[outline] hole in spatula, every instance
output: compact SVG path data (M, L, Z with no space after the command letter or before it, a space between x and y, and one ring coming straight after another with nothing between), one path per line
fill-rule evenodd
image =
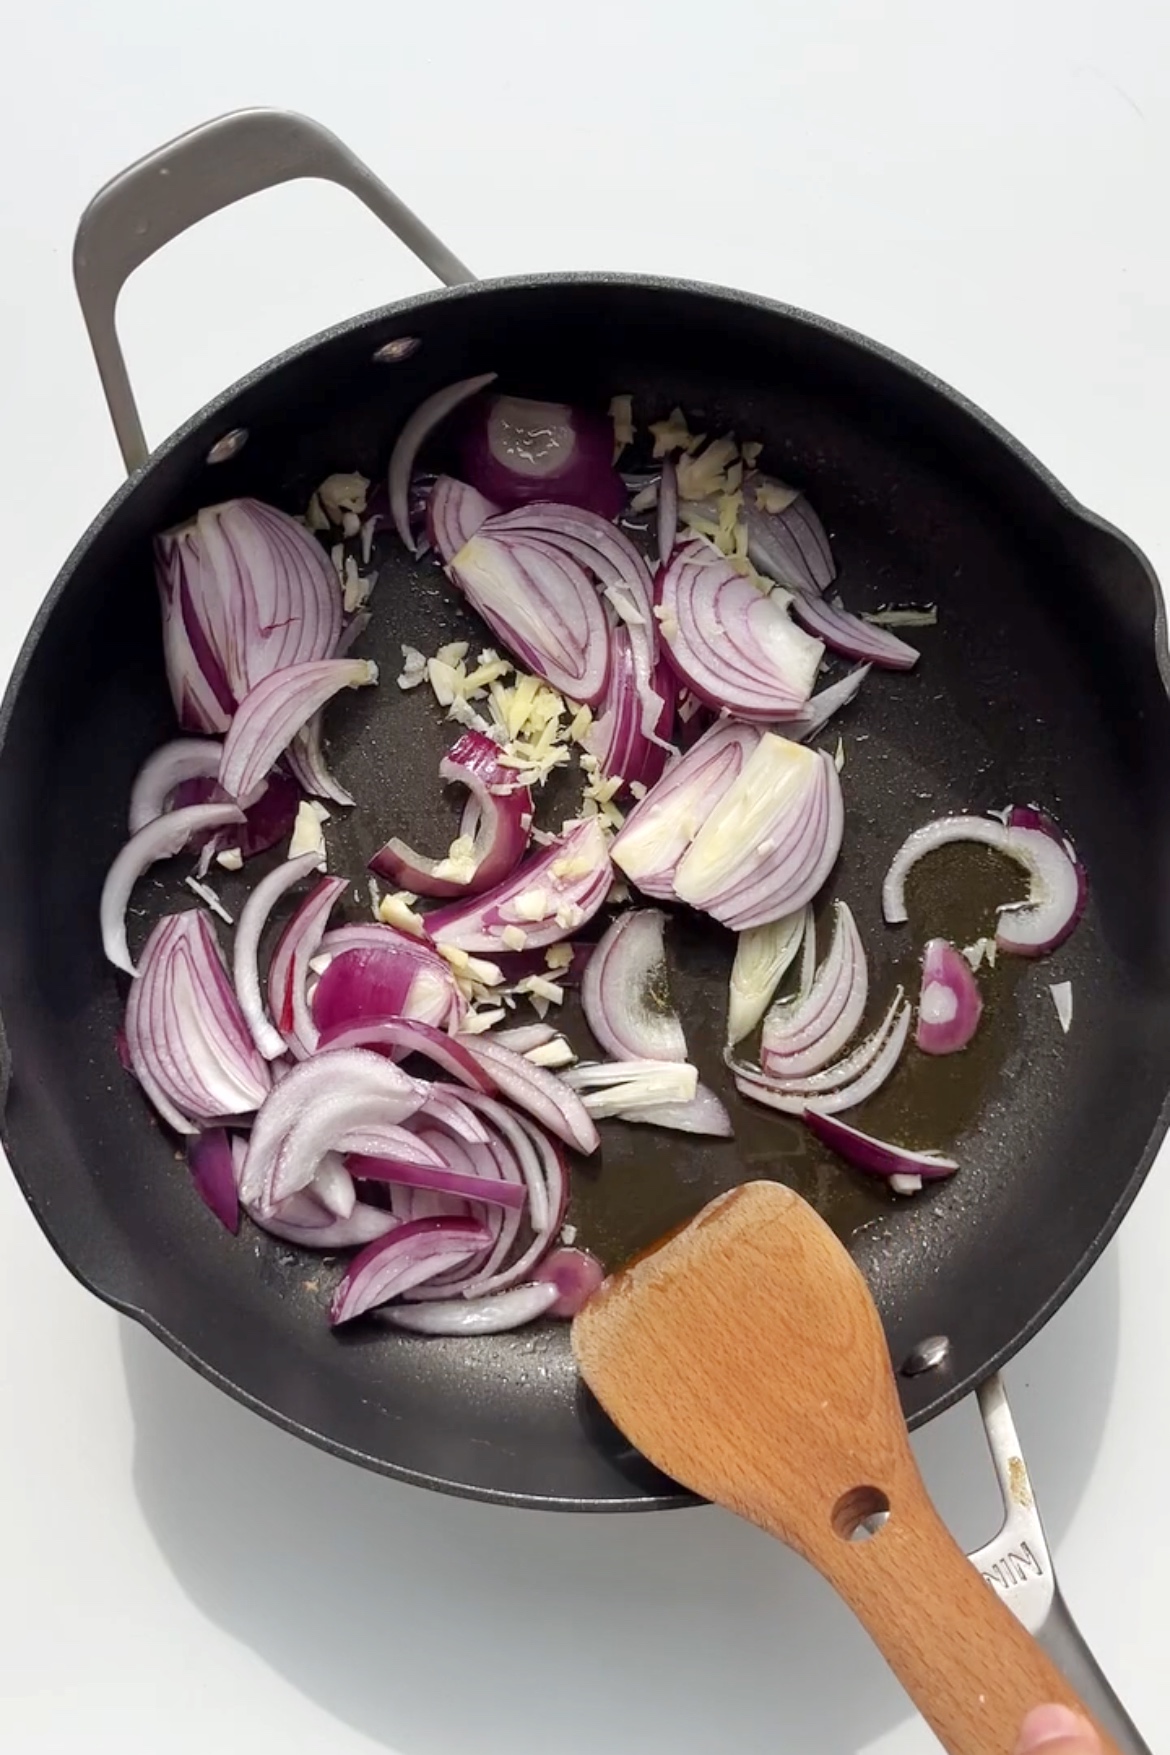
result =
M847 1541L863 1541L878 1533L890 1515L889 1499L881 1490L872 1486L864 1485L849 1490L840 1497L832 1510L831 1521L837 1535Z

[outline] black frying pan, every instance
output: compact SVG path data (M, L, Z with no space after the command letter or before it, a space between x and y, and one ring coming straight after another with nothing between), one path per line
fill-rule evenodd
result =
M415 1482L512 1503L603 1509L675 1504L682 1496L626 1447L579 1391L563 1324L477 1342L427 1342L363 1325L339 1338L324 1320L331 1271L249 1228L230 1240L192 1194L184 1169L114 1052L125 991L102 958L97 923L101 878L124 836L128 789L141 760L172 732L151 566L151 536L209 501L250 493L299 511L322 476L341 467L379 476L404 415L435 387L488 368L516 393L596 403L628 390L643 413L680 405L706 429L763 439L770 467L811 490L832 536L850 605L936 600L940 613L915 674L874 677L842 719L848 834L835 886L857 909L881 998L931 931L965 940L985 928L1005 878L962 850L938 858L912 892L912 928L888 931L878 917L879 877L907 831L941 812L1037 798L1068 827L1091 875L1089 912L1072 940L1048 964L1000 963L977 1045L948 1064L912 1056L868 1114L877 1129L902 1121L916 1144L959 1147L962 1174L902 1204L854 1176L785 1120L734 1101L735 1144L607 1125L602 1161L575 1170L573 1219L611 1264L746 1175L774 1174L806 1193L847 1237L877 1296L895 1363L939 1335L941 1362L900 1380L910 1422L923 1422L983 1380L1033 1334L1088 1269L1131 1202L1165 1129L1170 1064L1170 729L1165 635L1154 574L1131 543L1079 507L1012 439L929 375L837 326L763 300L682 283L586 274L460 286L362 316L300 346L222 395L147 459L111 327L117 286L137 261L202 213L293 174L328 175L354 189L450 280L468 273L322 130L256 111L198 131L127 173L97 199L79 235L78 282L132 476L77 546L44 605L7 692L0 735L0 1013L3 1023L4 1143L32 1209L71 1271L241 1400L334 1453ZM331 709L332 760L364 806L336 829L336 862L359 877L350 911L364 911L363 861L389 831L436 845L437 761L450 736L424 695L394 689L400 641L429 650L471 624L433 567L386 543L366 650L382 664L384 683ZM678 998L701 1075L727 1091L719 1059L730 937L681 917L671 929ZM1077 1008L1071 1035L1060 1036L1046 983L1071 979ZM180 895L159 881L139 893L151 915ZM405 360L388 342L420 339Z

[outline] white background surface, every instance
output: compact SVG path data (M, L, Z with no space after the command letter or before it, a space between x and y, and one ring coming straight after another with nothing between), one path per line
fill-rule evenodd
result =
M69 253L76 216L102 180L181 129L244 103L299 107L336 129L480 274L588 266L673 272L755 289L842 319L921 360L998 416L1089 504L1126 528L1170 578L1167 411L1170 400L1170 77L1167 12L1146 0L992 0L975 10L924 0L614 4L369 4L43 0L5 13L0 195L0 665L6 670L57 565L119 480L119 463L70 287ZM445 1501L372 1477L303 1447L232 1405L86 1295L66 1276L5 1176L0 1187L0 1743L16 1752L320 1755L502 1755L536 1745L569 1755L858 1750L915 1755L935 1746L869 1648L816 1579L762 1537L716 1512L584 1522ZM1170 1745L1165 1514L1168 1187L1156 1170L1117 1245L1008 1376L1025 1445L1072 1605L1155 1750ZM157 438L225 383L290 340L425 285L425 274L345 195L305 186L262 197L183 240L137 276L122 321L149 433ZM995 1499L970 1409L957 1410L918 1441L930 1483L963 1540L990 1534Z

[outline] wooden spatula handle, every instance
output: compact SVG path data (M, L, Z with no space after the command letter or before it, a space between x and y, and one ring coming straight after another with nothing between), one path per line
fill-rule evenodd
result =
M1024 1715L1038 1703L1059 1702L1092 1719L1068 1682L968 1561L933 1508L920 1479L903 1477L889 1493L890 1516L868 1539L846 1540L847 1528L858 1512L878 1502L862 1494L840 1506L833 1537L808 1554L862 1621L912 1699L951 1755L1012 1755ZM1118 1755L1115 1743L1100 1731L1106 1755Z

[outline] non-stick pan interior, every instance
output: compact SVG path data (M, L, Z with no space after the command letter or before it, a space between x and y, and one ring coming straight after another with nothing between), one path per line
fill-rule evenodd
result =
M928 1334L950 1337L949 1361L933 1373L901 1379L906 1412L917 1421L949 1402L1029 1333L1090 1262L1133 1192L1158 1140L1170 1066L1170 715L1155 648L1155 585L1139 555L1065 501L1011 445L928 380L832 329L755 301L662 284L583 279L509 284L445 294L364 319L260 372L177 436L103 515L68 565L10 693L0 768L0 1002L11 1065L5 1138L31 1203L66 1262L106 1298L143 1315L199 1367L290 1427L375 1467L481 1495L570 1504L642 1503L670 1491L579 1394L563 1326L472 1342L410 1340L365 1323L339 1338L323 1319L336 1268L245 1228L232 1240L193 1196L178 1148L154 1123L114 1049L125 989L100 958L96 904L104 871L123 837L128 789L141 759L173 730L162 670L149 538L199 505L250 492L300 512L320 477L339 468L380 476L401 418L427 392L469 372L496 369L508 390L600 405L629 390L642 423L681 404L694 429L763 440L766 467L809 490L832 536L848 604L938 603L938 626L910 634L924 654L915 674L874 676L826 737L843 739L847 845L831 890L853 905L871 954L871 1004L877 1016L931 932L967 942L988 928L1015 879L986 854L944 854L912 884L910 928L882 927L878 891L889 858L908 830L938 814L1037 799L1066 825L1091 875L1088 915L1070 943L1045 964L1001 963L986 983L986 1025L967 1055L932 1063L911 1052L889 1089L858 1118L918 1145L956 1148L962 1173L903 1203L842 1167L794 1123L731 1098L737 1140L719 1144L617 1123L606 1127L601 1160L576 1167L573 1222L612 1265L746 1175L775 1175L801 1189L849 1239L881 1306L895 1362ZM350 915L367 913L364 859L391 832L438 850L455 815L435 772L452 735L427 691L395 687L403 640L426 651L476 629L429 560L411 562L387 539L363 650L381 663L382 687L341 700L329 718L332 761L362 806L328 826L334 869L351 872ZM731 936L680 917L669 929L676 995L702 1076L728 1094L720 1053ZM133 942L164 906L191 904L183 862L136 893ZM238 425L250 436L235 460L207 465L211 442ZM1048 984L1073 982L1073 1030L1061 1035ZM404 334L422 342L405 362L377 363L374 349ZM245 886L226 874L217 885L230 908Z

